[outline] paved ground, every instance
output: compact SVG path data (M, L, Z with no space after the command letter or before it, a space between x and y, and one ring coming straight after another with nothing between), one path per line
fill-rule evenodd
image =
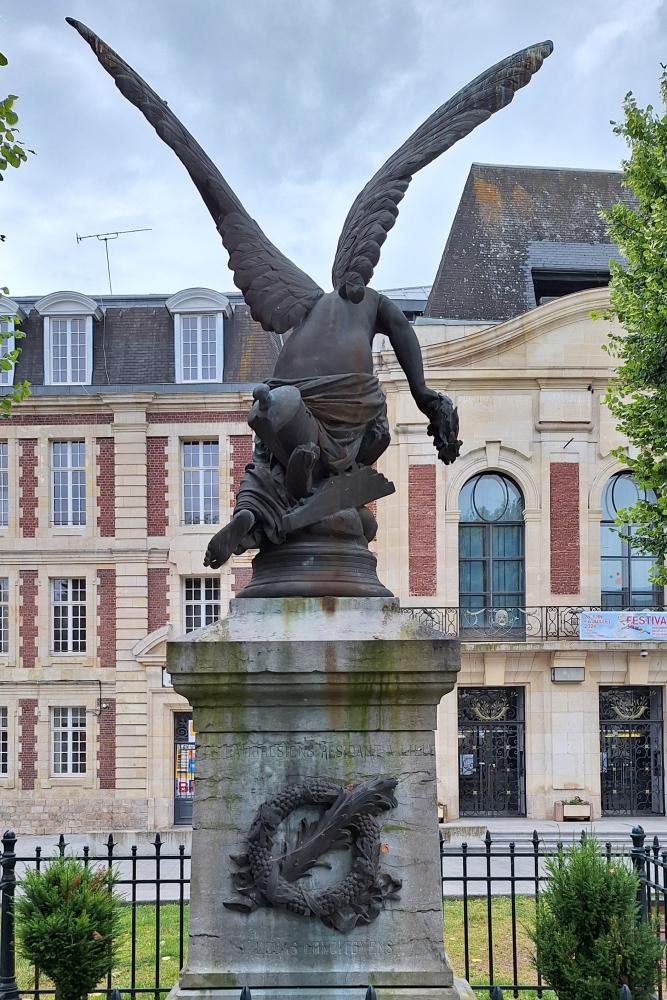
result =
M533 894L535 890L535 860L532 844L533 831L537 830L542 854L551 852L559 840L566 844L580 838L582 831L595 835L602 843L612 842L614 852L629 854L631 847L630 832L635 825L642 825L647 835L646 844L650 846L655 835L667 849L667 817L620 817L597 820L590 824L499 818L457 820L441 825L444 844L442 867L444 894L455 896L463 896L463 863L461 844L468 843L468 856L466 862L468 895L510 895L513 883L516 894ZM114 862L121 875L120 891L131 900L133 865L137 881L133 897L139 902L155 901L158 894L156 885L158 869L155 858L154 835L143 832L124 832L115 835ZM190 853L191 835L189 828L162 833L159 895L161 900L179 900L182 891L184 900L189 898L189 884L180 885L181 871L178 853L180 844ZM43 859L58 854L57 836L25 837L19 838L17 849L17 877L21 875L28 858L33 864L36 848L40 847ZM89 845L91 857L107 862L106 834L68 835L66 853L81 855L84 845ZM492 858L487 861L484 843L487 828L492 836ZM182 872L187 881L190 876L190 862L184 860ZM544 859L538 859L537 876L544 876ZM137 860L133 863L130 854L132 845L137 845ZM510 857L509 846L512 841L515 845L514 862Z
M184 900L189 898L190 861L184 859L182 867L179 857L179 845L185 845L185 853L189 855L191 844L191 831L183 829L160 834L162 842L160 861L156 863L155 835L144 832L124 832L114 835L115 846L113 853L114 865L120 875L119 891L130 901L133 897L138 902L154 902L158 897L162 900L179 901L182 891ZM18 860L15 873L19 879L27 864L34 866L37 847L41 849L41 857L45 859L58 855L58 838L51 836L23 836L17 841L16 852ZM90 834L86 835L66 835L66 855L82 856L84 846L90 847L90 856L98 864L106 864L108 860L107 842L108 834ZM131 855L132 845L137 845L137 860L133 861ZM131 883L134 876L135 880L134 897ZM181 888L181 871L184 883ZM157 882L159 873L159 893Z
M513 885L516 894L535 894L536 877L541 878L545 873L544 857L539 857L536 863L532 839L536 829L539 840L538 855L550 854L560 841L565 845L581 837L582 832L595 836L603 844L611 843L613 853L629 856L632 847L631 834L633 827L641 824L646 834L645 846L652 846L654 836L667 850L667 817L607 817L590 823L544 821L520 818L461 819L440 825L444 843L442 860L443 894L451 896L464 896L464 885L462 878L464 873L463 842L468 846L465 868L468 896L511 895ZM487 859L484 840L487 830L491 833L491 857ZM514 861L510 856L510 843L515 844Z

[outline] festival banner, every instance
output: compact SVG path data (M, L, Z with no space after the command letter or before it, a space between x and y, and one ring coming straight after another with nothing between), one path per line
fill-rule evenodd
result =
M667 640L667 612L645 610L643 611L582 611L579 615L579 639L591 641L630 641L639 642Z

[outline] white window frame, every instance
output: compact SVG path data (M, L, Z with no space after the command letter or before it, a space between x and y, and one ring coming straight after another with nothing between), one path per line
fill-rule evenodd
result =
M51 650L54 655L85 655L88 647L88 625L87 598L88 582L85 577L54 577L50 582L51 614ZM66 631L66 640L60 639L58 641L62 648L56 649L56 608L64 609L64 613L59 615L58 629L62 631L63 620ZM63 583L67 584L67 595L64 600L56 598L58 586ZM74 636L75 622L80 636L75 642ZM81 593L80 583L83 583L83 598L80 597ZM75 582L78 599L75 599ZM75 618L75 609L78 609L78 614Z
M80 777L87 775L88 753L88 736L87 713L85 706L66 706L56 705L50 707L50 768L52 777ZM83 748L83 761L80 759ZM83 740L79 738L83 733Z
M177 382L185 384L208 383L221 382L223 377L223 322L221 313L179 313L176 318L175 327L177 331L176 354L176 368ZM215 345L216 355L215 374L211 377L202 377L202 335L201 324L202 318L212 317L215 322ZM186 377L184 370L183 339L183 319L197 320L197 377Z
M183 627L185 632L190 632L205 625L213 623L220 619L221 605L221 580L219 576L198 576L194 577L185 577L183 581ZM196 583L199 587L199 597L188 596L188 587ZM208 605L218 605L217 617L209 617L206 610ZM217 597L212 596L217 587ZM199 624L195 624L195 619L199 619ZM191 626L187 627L190 619Z
M205 288L189 288L176 293L164 303L174 319L174 340L175 378L177 383L190 384L222 382L224 370L224 317L231 317L232 311L228 298L215 290ZM207 315L215 315L216 370L213 377L201 378L185 378L183 363L183 317L198 317L198 341L199 345L198 366L198 373L201 377L201 333L200 318Z
M74 439L70 440L50 440L49 445L51 494L51 525L56 528L85 527L87 522L87 502L86 475L87 449L85 439ZM66 520L56 523L56 476L64 473L65 477L66 489ZM79 520L74 519L73 497L74 491L74 476L76 472L77 480L82 479L83 487L83 504L82 513L78 514ZM56 446L60 447L65 446L67 450L67 465L56 467L54 460L54 454ZM83 464L74 465L72 458L72 445L81 445L83 449Z
M0 528L4 528L8 527L9 517L9 443L6 438L0 441Z
M93 317L99 320L103 315L101 310L94 300L78 292L66 291L59 291L46 296L35 303L35 309L44 319L43 337L44 341L44 385L90 385L92 380L93 356ZM70 321L74 319L85 321L85 376L83 380L71 381L71 349L67 354L67 380L55 382L52 367L52 323L53 319ZM67 339L71 346L71 330Z
M9 581L8 577L0 577L0 654L8 654L9 650Z
M11 353L15 348L15 334L12 332L15 328L15 317L7 317L5 313L0 313L0 355L0 359L5 355ZM7 388L12 386L14 381L15 366L13 366L8 370L0 368L0 388Z
M6 778L9 774L9 711L7 705L0 705L0 778Z
M182 523L186 526L219 524L220 518L220 447L219 440L214 438L202 438L194 440L182 439L181 444L181 485ZM215 488L216 510L214 518L206 520L205 499L206 473L214 473L210 478ZM198 511L188 510L186 495L186 477L189 473L198 491ZM214 445L217 450L217 463L210 465L204 463L204 449L205 445ZM196 446L198 450L198 460L196 465L186 466L185 461L186 448L192 448ZM188 514L197 518L189 519Z
M92 318L83 316L54 316L46 318L45 323L45 383L51 385L79 385L90 384L92 376ZM56 378L54 371L53 344L55 323L63 323L67 324L65 332L66 338L66 378ZM72 323L83 323L83 333L85 341L84 352L84 378L74 378L72 371L73 354L72 349ZM48 325L48 334L46 330Z
M15 301L4 295L0 295L0 329L7 328L15 329L25 318L25 313ZM15 365L8 371L0 370L0 389L10 388L14 385ZM14 350L16 346L16 338L12 332L6 339L0 339L0 356Z

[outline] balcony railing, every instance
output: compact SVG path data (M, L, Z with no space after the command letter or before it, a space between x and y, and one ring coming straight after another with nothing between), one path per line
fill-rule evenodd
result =
M545 606L471 609L451 607L430 608L414 607L403 609L418 621L436 628L447 636L459 638L464 642L504 641L509 642L530 642L550 640L575 640L579 638L579 616L581 612L607 610L599 605L595 606L574 605L570 606ZM652 611L665 611L665 606L651 608Z

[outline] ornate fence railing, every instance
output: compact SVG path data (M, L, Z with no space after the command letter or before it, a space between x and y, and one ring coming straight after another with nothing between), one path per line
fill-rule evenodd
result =
M545 860L562 844L547 844L535 831L530 839L515 843L492 839L490 834L475 844L441 842L442 884L446 948L456 974L467 979L480 998L535 997L553 1000L554 995L530 964L528 929L534 917L536 899L546 882ZM173 848L158 835L152 841L121 851L111 835L100 850L83 847L71 852L86 863L114 867L119 875L118 887L125 899L122 958L106 983L95 992L111 1000L163 1000L175 982L186 956L190 881L190 856L183 843ZM47 845L22 854L14 834L4 833L0 857L0 1000L51 997L55 991L37 969L17 960L13 906L14 893L20 890L20 878L27 867L40 869L52 857L66 853L68 846L63 836ZM632 864L639 878L637 918L652 921L661 940L665 939L665 906L667 902L667 853L656 837L648 845L642 828L635 828L626 842L601 845L608 862ZM659 999L667 998L667 959L663 959L657 994ZM631 994L625 985L619 992L620 1000L631 1000ZM374 990L369 986L365 1000L374 1000ZM240 996L245 1000L252 1000L246 987Z
M581 612L607 610L600 606L568 605L470 609L457 607L404 607L404 611L422 623L431 625L448 636L457 637L466 642L505 641L527 642L551 640L577 640L579 636L579 616ZM665 607L650 609L658 612L665 611Z

